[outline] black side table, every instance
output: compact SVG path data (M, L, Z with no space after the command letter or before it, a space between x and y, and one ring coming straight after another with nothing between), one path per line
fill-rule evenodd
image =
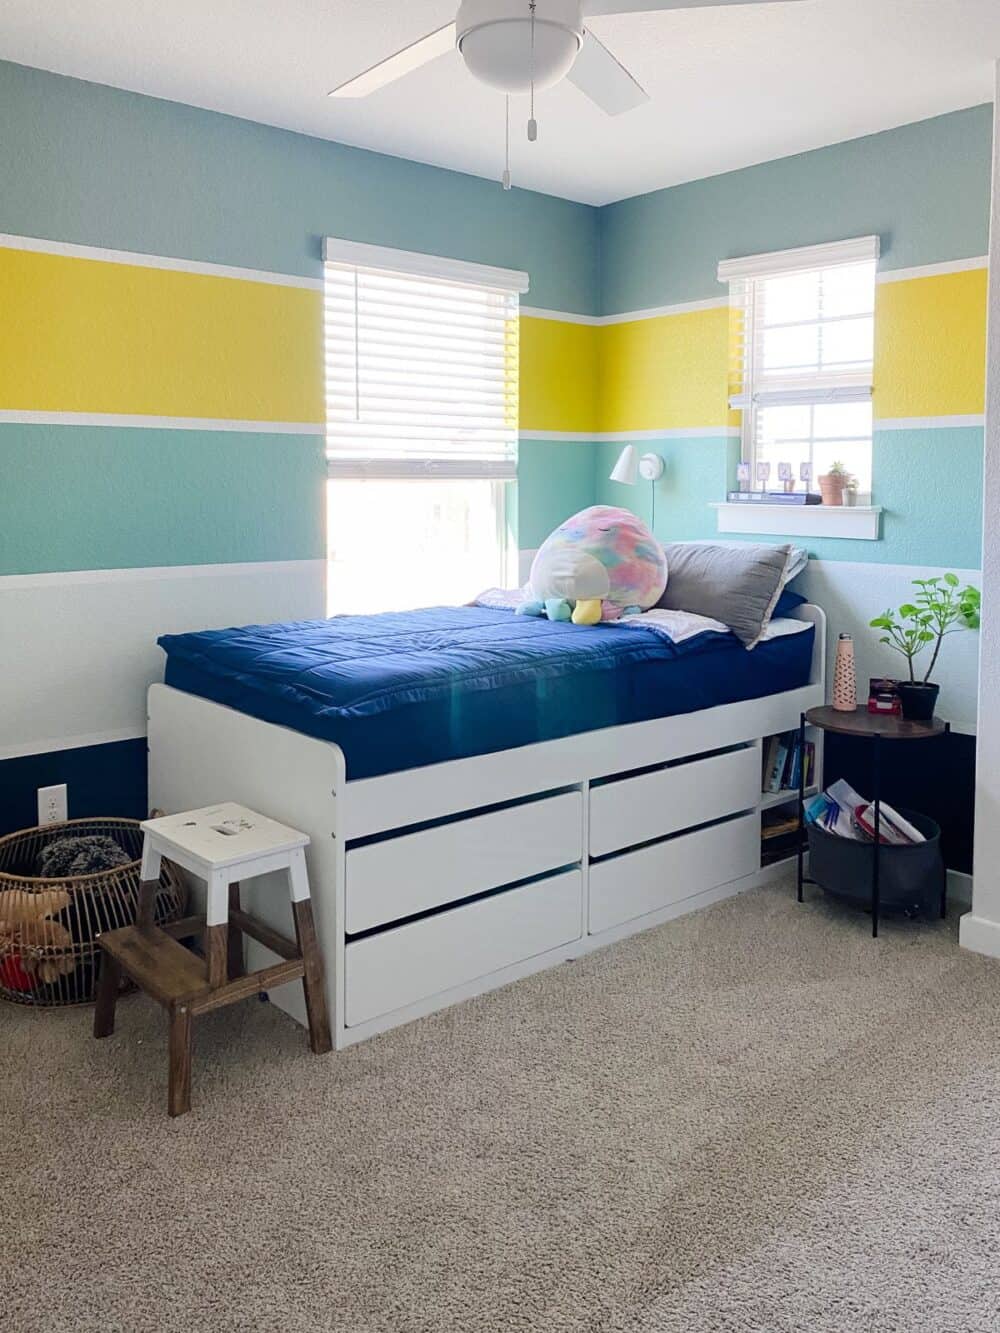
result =
M872 776L874 815L874 837L872 857L872 888L871 905L873 938L878 936L880 900L879 894L881 797L880 792L882 743L889 741L912 741L939 737L950 732L950 724L934 716L929 722L912 721L898 717L869 713L866 708L857 708L853 711L839 711L830 706L820 706L801 713L799 733L800 755L805 753L805 731L807 724L824 731L870 740L872 744ZM805 829L805 765L800 762L800 778L798 798L799 830L797 861L797 900L803 902L803 884L817 882L804 877ZM947 915L946 881L941 894L941 917Z

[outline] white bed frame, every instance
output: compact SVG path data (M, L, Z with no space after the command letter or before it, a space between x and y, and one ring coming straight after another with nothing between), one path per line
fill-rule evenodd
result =
M822 609L804 604L795 614L817 628L809 686L800 689L692 713L611 728L372 778L348 781L341 748L160 684L148 694L150 805L171 813L225 800L241 802L309 834L308 866L337 1049L757 885L768 877L760 862L761 739L798 726L801 711L825 701L826 620ZM287 899L263 878L246 887L250 910L290 932ZM300 987L286 987L271 993L272 1001L303 1023ZM253 966L279 960L250 941Z

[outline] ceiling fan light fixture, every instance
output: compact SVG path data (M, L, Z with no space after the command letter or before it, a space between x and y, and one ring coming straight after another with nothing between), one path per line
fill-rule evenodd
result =
M482 82L508 93L528 92L533 79L535 89L548 87L562 79L570 70L582 45L584 33L581 0L536 0L532 49L532 17L528 0L462 0L456 20L457 45L470 72Z

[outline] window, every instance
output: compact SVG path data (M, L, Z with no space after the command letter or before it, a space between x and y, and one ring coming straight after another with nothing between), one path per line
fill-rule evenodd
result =
M788 463L798 484L803 463L809 466L813 491L818 477L839 461L857 481L859 493L870 494L872 487L872 377L875 277L879 246L877 236L845 242L728 261L719 265L719 280L728 281L734 313L730 378L730 405L743 411L743 458L751 464L752 484L758 488L756 464L771 465L766 489L779 489L778 464Z
M368 612L471 600L482 588L508 582L514 551L508 536L508 499L516 477L518 417L518 293L527 290L526 274L328 238L325 249L326 436L328 471L328 612Z

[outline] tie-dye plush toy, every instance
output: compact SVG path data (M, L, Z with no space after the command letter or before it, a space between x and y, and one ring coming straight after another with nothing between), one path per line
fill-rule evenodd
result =
M528 599L518 609L519 613L584 624L617 619L626 611L644 611L655 605L667 584L667 564L664 551L647 527L631 511L609 506L593 506L571 517L552 533L537 552L531 568Z

